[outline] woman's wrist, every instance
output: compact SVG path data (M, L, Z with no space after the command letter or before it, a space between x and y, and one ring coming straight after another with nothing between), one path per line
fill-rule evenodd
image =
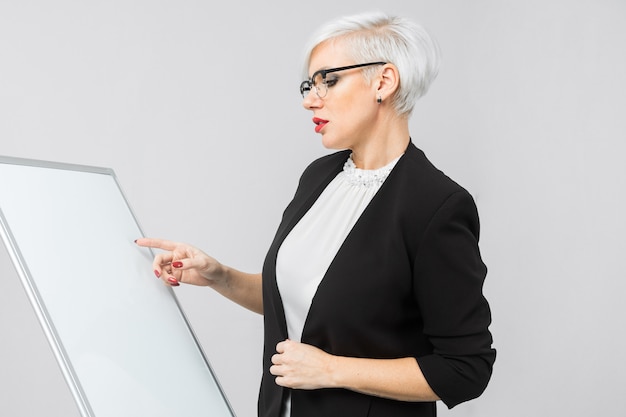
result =
M218 262L210 268L212 269L204 277L207 281L209 286L221 293L231 287L230 279L231 281L232 269Z

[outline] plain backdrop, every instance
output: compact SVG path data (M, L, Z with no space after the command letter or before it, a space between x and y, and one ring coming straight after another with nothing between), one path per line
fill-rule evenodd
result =
M449 411L440 406L442 416L623 416L624 375L626 274L624 270L626 197L626 48L626 4L623 0L431 1L257 1L213 2L194 0L128 0L90 1L0 0L0 151L2 155L113 168L142 227L148 235L193 243L227 264L252 272L258 272L283 210L293 194L300 174L309 162L325 153L297 89L302 77L302 48L313 29L330 18L368 10L381 10L410 17L426 26L440 42L444 57L439 78L418 105L410 124L413 140L436 165L468 189L476 198L481 218L481 250L490 271L484 289L492 307L494 341L499 353L491 383L482 397ZM78 416L78 411L4 248L0 248L0 416ZM177 287L176 292L238 417L254 416L261 371L262 319L204 288ZM72 250L68 244L65 278L57 284L70 290L86 271L72 269ZM115 259L104 259L92 268L107 269L117 286ZM163 395L176 396L185 386L163 386ZM177 361L177 352L162 351L163 361Z

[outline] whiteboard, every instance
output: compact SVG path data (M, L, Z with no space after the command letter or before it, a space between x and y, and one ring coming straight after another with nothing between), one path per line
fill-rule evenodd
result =
M0 232L14 264L82 416L112 417L135 416L193 416L234 417L233 412L171 288L155 278L152 272L152 252L133 243L143 234L111 169L5 157L0 157Z

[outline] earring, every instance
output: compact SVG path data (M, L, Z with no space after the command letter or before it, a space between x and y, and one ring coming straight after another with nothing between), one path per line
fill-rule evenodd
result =
M377 100L376 100L378 104L381 104L382 102L382 97L380 96L378 96Z

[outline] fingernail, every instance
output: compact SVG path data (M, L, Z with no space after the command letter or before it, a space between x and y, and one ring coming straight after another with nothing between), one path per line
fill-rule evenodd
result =
M172 267L177 268L181 268L183 266L182 262L178 261L176 261L172 263Z
M159 271L158 270L154 270L154 273L157 278L160 278L160 274L161 275Z
M168 278L168 282L173 286L178 286L180 285L178 281L176 279L172 278Z

